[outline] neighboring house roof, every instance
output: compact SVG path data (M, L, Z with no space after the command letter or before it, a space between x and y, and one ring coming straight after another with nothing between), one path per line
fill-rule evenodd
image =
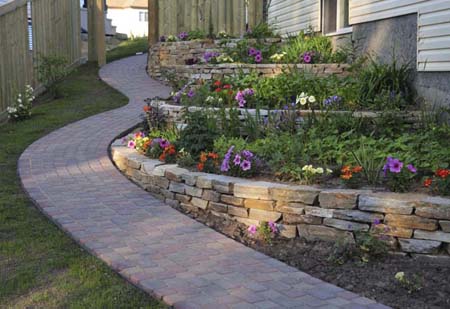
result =
M147 9L148 7L148 0L107 0L107 4L108 8L136 8Z

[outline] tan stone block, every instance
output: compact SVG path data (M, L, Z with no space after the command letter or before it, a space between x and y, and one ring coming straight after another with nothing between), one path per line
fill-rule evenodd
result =
M338 230L333 228L319 225L311 225L301 224L297 226L299 237L305 238L308 241L315 241L320 240L324 241L335 242L339 240L342 240L349 243L354 243L354 238L352 232Z
M446 220L450 220L450 199L446 198L438 197L427 197L415 204L416 209L415 214L419 216L430 218Z
M320 207L324 208L343 209L353 209L357 207L358 192L350 190L327 190L325 191L321 191L319 195L319 201Z
M330 218L325 218L323 222L324 225L336 228L341 230L352 231L368 231L369 229L369 225L367 224L358 223L350 221L343 220Z
M290 225L282 224L278 224L279 235L286 238L290 238L291 239L296 237L297 235L297 229L296 225Z
M175 194L172 192L168 190L162 189L161 188L160 193L167 199L173 199L171 200L175 199Z
M276 204L275 210L284 213L292 214L301 215L305 213L305 205L300 203L296 203L279 201Z
M196 207L200 208L204 210L206 210L208 206L209 202L199 198L193 197L191 201L191 204Z
M226 213L228 210L228 205L214 202L210 202L209 205L209 209L216 212L222 213Z
M376 225L372 225L371 230L372 233L377 234L387 235L390 236L404 238L411 238L413 233L413 229L402 228L400 227L390 226L382 224L378 224Z
M191 201L192 197L187 195L181 194L175 194L175 199L181 202L182 203L187 204Z
M244 202L244 206L247 208L249 208L265 210L273 211L274 209L275 202L274 201L258 200L250 199L246 199Z
M262 209L250 209L249 216L250 219L261 221L265 221L269 222L270 221L275 222L280 219L282 214L277 212L261 210Z
M228 206L228 213L233 216L236 216L246 218L248 217L248 209L241 207Z
M219 193L212 190L205 190L207 189L203 190L202 199L215 202L219 202L220 200L220 195Z
M410 253L431 254L436 254L439 250L440 247L442 243L439 241L427 240L409 239L405 239L399 238L399 243L402 251Z
M284 187L274 187L270 189L272 199L279 201L300 202L309 205L313 205L317 199L318 195L320 191L312 187L304 186L286 186Z
M345 220L361 222L369 223L373 223L378 221L381 222L384 220L384 215L376 213L365 212L357 210L346 210L338 209L340 210L335 210L333 213L333 218L335 218Z
M229 195L222 194L220 198L220 201L227 204L237 206L243 207L244 203L244 199Z
M313 216L303 215L289 214L285 213L284 215L283 213L283 222L287 224L313 224L315 225L322 224L322 218Z
M361 210L365 211L387 213L408 215L412 213L414 209L413 206L413 202L405 199L404 195L392 194L363 194L359 196L358 207Z
M333 216L334 210L332 209L326 209L318 207L307 206L306 208L305 206L305 214L309 216L313 216L325 218L332 218Z
M440 232L442 231L436 231L432 232L420 230L415 230L414 233L414 238L417 239L421 239L432 240L441 241L446 243L450 243L450 233Z
M235 183L234 188L234 196L236 197L254 199L267 200L271 200L269 189L274 184L270 183L262 182L245 182L241 183Z
M246 218L238 217L234 217L233 219L238 222L242 223L248 226L255 225L255 226L259 226L259 221L257 220Z
M164 177L159 177L157 176L153 178L154 184L158 187L159 187L163 189L168 189L170 183L169 180Z
M169 186L169 191L176 193L183 194L185 194L185 186L184 184L172 181Z
M183 174L189 173L190 172L186 169L178 167L172 167L172 168L165 170L165 177L171 181L180 182L182 182L183 178L182 177Z
M439 224L443 232L445 232L450 233L450 221L445 221L441 220L440 219Z
M438 225L437 224L437 220L429 219L417 216L411 215L399 215L389 214L385 216L385 223L391 226L401 227L405 228L418 229L433 231L437 229Z
M202 197L203 191L204 190L196 187L188 186L186 184L185 189L185 193L188 195L195 197Z

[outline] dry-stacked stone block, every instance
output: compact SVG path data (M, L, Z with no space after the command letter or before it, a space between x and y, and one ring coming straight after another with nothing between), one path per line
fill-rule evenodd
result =
M263 221L272 221L278 223L281 237L292 238L300 237L310 241L318 240L335 242L341 240L352 243L361 232L369 232L385 236L391 248L408 253L433 255L450 254L450 199L417 194L374 193L366 190L322 189L318 187L280 184L204 173L192 172L173 164L165 164L148 158L122 145L119 140L112 144L112 157L117 167L135 182L173 207L179 207L191 212L205 211L228 220L234 220L248 225L259 224Z

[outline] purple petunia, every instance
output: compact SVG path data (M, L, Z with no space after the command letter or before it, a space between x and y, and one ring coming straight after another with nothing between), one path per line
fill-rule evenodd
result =
M195 96L195 94L194 90L191 89L187 94L188 97L191 98Z
M236 166L241 164L241 156L238 154L237 153L233 161L233 162Z
M378 225L382 223L381 222L380 219L375 219L373 223L374 225Z
M250 88L248 88L244 90L244 95L247 96L253 96L254 94L254 90Z
M408 163L407 168L411 173L417 173L417 169L411 164L409 164Z
M251 151L247 150L243 150L245 151L242 151L242 155L247 159L250 159L254 157L254 155Z
M166 42L166 38L163 34L161 37L160 35L159 41L162 42Z
M254 48L252 46L250 49L249 47L248 54L250 56L256 56L258 51Z
M186 40L188 37L188 33L186 32L181 32L180 34L179 32L178 38L181 40Z
M228 172L230 168L229 161L233 152L235 146L231 146L228 150L224 157L224 159L221 165L221 171L224 172Z
M309 64L310 62L311 64L312 58L309 54L307 54L303 56L303 60L304 62Z
M240 165L240 166L243 171L247 171L251 169L251 162L248 160L243 160Z
M262 62L263 58L261 54L257 54L254 59L256 63L260 63Z
M277 224L272 221L270 221L269 220L268 225L272 233L274 234L278 232L278 229Z
M170 146L170 142L168 140L162 139L159 142L159 146L164 149L165 148Z
M211 61L212 58L216 58L216 57L220 56L220 53L216 52L205 52L203 56L204 61L207 63L210 61Z
M400 173L402 169L404 164L399 159L393 158L389 156L388 158L387 156L387 161L383 168L384 174L386 177L388 171L392 173Z
M134 149L136 145L135 141L134 140L130 140L128 143L128 148L130 148Z

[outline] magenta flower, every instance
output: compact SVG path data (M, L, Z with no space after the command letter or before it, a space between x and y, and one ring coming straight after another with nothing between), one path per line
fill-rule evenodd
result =
M272 233L274 234L278 232L278 229L277 224L271 221L269 223L268 221L269 229L270 227Z
M257 227L255 225L251 225L247 230L251 235L255 235L257 231Z
M168 140L162 139L159 142L159 146L164 149L165 148L170 146L170 142Z
M181 40L186 40L188 37L188 33L186 32L181 32L180 34L179 32L178 38Z
M252 152L248 150L244 150L243 152L242 150L242 155L247 159L249 159L253 158L254 154Z
M263 56L259 54L257 55L256 55L254 59L256 63L261 63L263 59L262 57Z
M249 57L250 56L256 56L258 51L256 49L252 47L248 50Z
M236 166L241 164L241 156L238 154L237 153L233 161L233 162Z
M128 147L134 149L136 145L135 141L134 140L130 140L128 143Z
M188 93L187 95L190 99L191 98L195 96L195 92L191 89Z
M403 167L403 162L402 162L398 159L391 159L389 163L388 164L389 171L393 173L400 173Z
M412 173L417 173L417 170L412 164L408 164L407 166L408 170Z
M254 90L250 88L248 88L244 90L244 95L247 96L253 96L254 94Z
M240 166L243 171L247 171L251 169L251 162L248 160L243 160L240 165Z
M312 62L312 58L311 55L307 54L306 53L303 57L303 61L306 63L308 63L308 64Z

